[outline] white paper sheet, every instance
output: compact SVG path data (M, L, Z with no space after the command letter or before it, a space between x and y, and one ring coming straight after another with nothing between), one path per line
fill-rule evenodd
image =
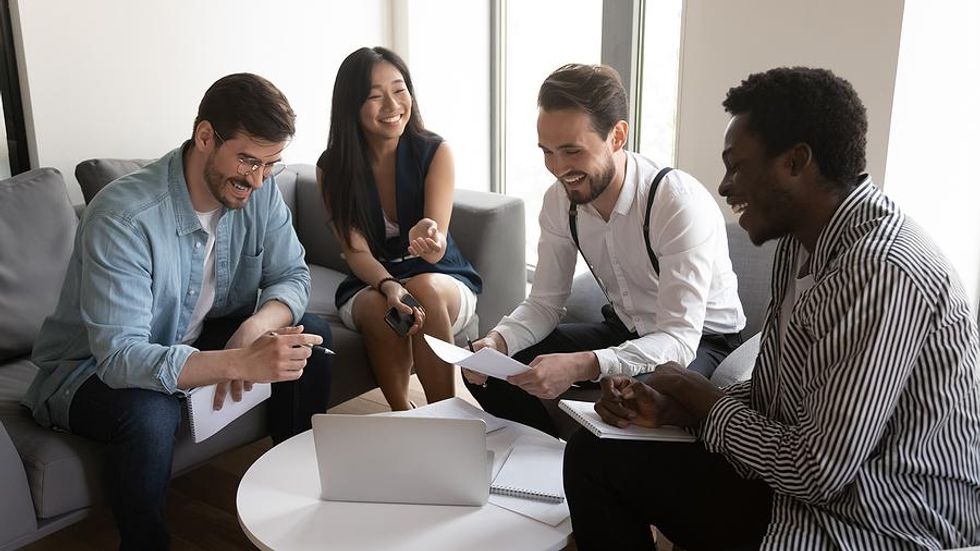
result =
M448 399L407 411L386 413L384 414L408 417L422 417L464 419L483 419L486 424L486 432L489 433L504 427L504 421L480 409L459 397Z
M495 350L488 348L484 348L474 353L426 334L424 338L436 355L445 362L459 365L465 368L490 376L505 380L509 376L518 374L527 371L529 367Z

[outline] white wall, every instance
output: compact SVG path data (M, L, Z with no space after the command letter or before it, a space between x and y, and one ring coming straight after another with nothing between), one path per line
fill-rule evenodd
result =
M445 138L453 151L455 163L455 184L457 188L490 191L490 8L488 0L395 0L393 18L395 49L405 60L412 74L417 100L427 128Z
M272 2L257 0L172 0L148 2L127 0L14 0L11 9L22 57L19 61L32 166L54 166L64 173L73 202L83 201L72 172L79 161L95 157L154 158L168 152L189 137L199 101L208 86L223 75L244 70L267 77L285 93L297 115L297 136L283 155L286 162L314 163L326 144L333 80L340 63L354 48L389 43L388 0L329 1L283 0Z
M717 196L717 187L724 172L720 158L723 134L729 117L720 106L728 90L750 74L778 66L807 65L827 68L852 82L867 108L869 120L867 168L877 182L883 183L903 8L903 0L827 0L815 1L793 0L687 0L685 4L678 125L677 166L695 175ZM722 206L727 217L734 219L729 208Z
M939 2L924 0L906 0L887 165L888 177L887 192L902 208L922 225L944 251L961 277L972 304L976 306L980 282L980 184L977 177L976 161L980 148L980 5L976 0L946 0Z

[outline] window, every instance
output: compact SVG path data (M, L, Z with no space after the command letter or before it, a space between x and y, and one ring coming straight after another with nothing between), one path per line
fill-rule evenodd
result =
M645 2L643 13L642 79L640 93L638 120L639 146L636 150L660 165L676 165L676 123L678 98L679 71L683 0L657 0Z
M416 94L426 127L446 139L452 149L455 162L455 184L457 188L490 191L490 13L489 0L461 2L457 0L413 0L395 9L405 9L405 14L393 13L394 50L404 57L412 73Z
M533 266L537 260L538 217L544 192L556 179L545 169L541 152L537 145L537 95L540 85L553 70L567 63L600 63L602 42L602 0L541 0L533 2L507 2L505 21L505 102L505 165L503 174L504 192L524 200L526 212L526 262Z

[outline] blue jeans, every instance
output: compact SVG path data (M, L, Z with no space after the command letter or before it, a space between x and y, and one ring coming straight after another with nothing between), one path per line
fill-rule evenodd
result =
M120 549L149 550L170 549L170 538L163 515L163 507L171 476L173 453L181 417L181 400L175 396L138 388L112 389L97 376L91 376L76 393L69 412L70 428L73 433L105 444L103 477L108 501L113 513L121 539ZM299 380L272 384L272 397L268 400L270 433L276 443L310 428L312 414L326 412L330 379L331 359L315 352ZM220 349L244 319L226 319L207 320L195 347L203 350ZM318 334L324 338L324 346L330 347L332 342L329 324L307 313L301 321L306 332Z

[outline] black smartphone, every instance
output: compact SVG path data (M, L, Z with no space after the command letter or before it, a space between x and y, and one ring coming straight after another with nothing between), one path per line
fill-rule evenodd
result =
M406 336L408 332L411 328L415 321L415 317L414 312L409 314L405 314L394 308L389 309L384 318L385 322L400 336ZM404 294L401 299L401 302L411 307L421 307L421 304L409 294Z

